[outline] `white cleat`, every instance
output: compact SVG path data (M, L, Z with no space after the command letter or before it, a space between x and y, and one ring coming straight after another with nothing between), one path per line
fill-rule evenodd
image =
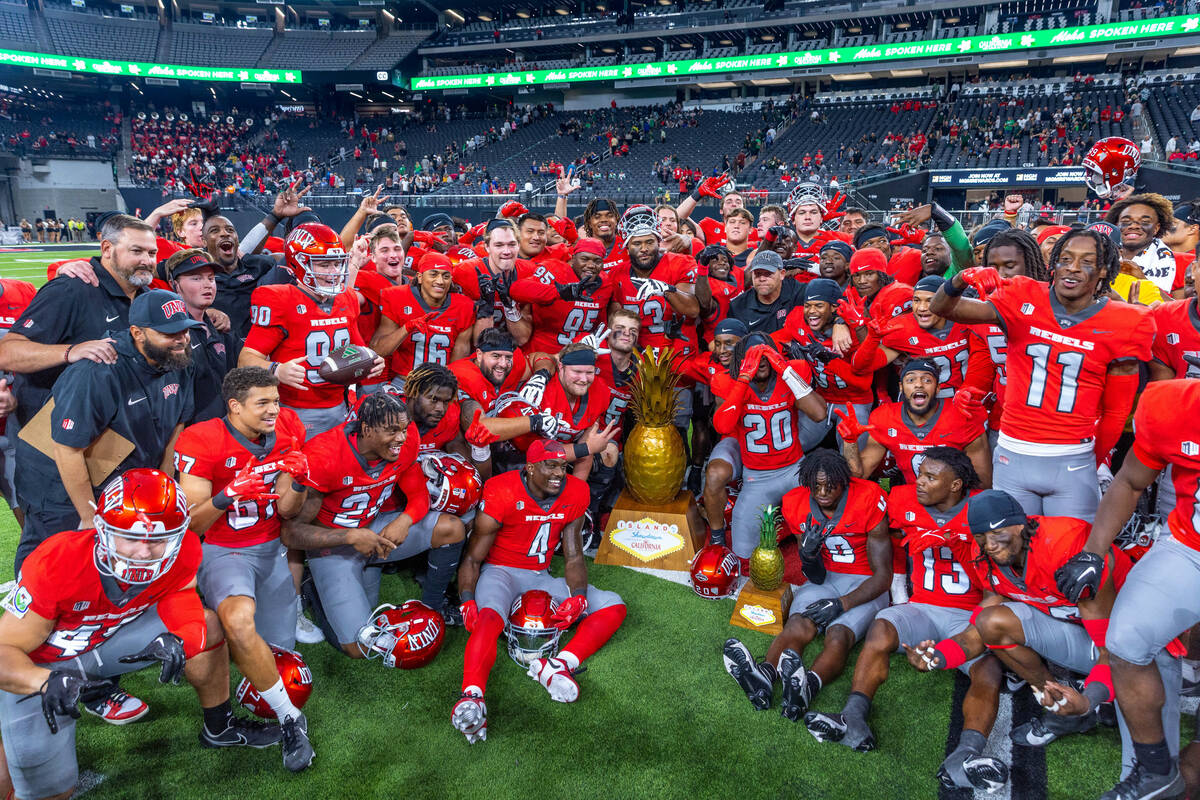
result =
M530 663L527 674L546 688L552 699L558 702L567 703L575 702L579 695L579 686L565 662L558 658L538 658Z
M452 716L451 720L454 727L466 737L468 743L473 744L479 741L486 741L487 735L487 708L482 696L474 694L463 694L452 710Z

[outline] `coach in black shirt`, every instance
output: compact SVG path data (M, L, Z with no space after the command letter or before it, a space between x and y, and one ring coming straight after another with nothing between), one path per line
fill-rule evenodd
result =
M173 472L174 441L194 411L189 331L203 325L190 317L180 296L164 290L150 290L136 297L129 310L129 328L113 337L114 361L108 364L85 359L69 366L55 383L51 395L55 404L49 423L54 455L51 459L22 439L17 444L17 489L27 517L16 556L16 571L23 560L40 542L59 531L93 527L93 505L101 487L92 487L84 453L108 429L132 443L134 448L110 475L116 476L133 467L151 467Z
M216 214L205 221L203 231L205 246L209 257L216 266L217 297L212 305L229 316L233 331L239 340L244 340L251 326L250 313L252 291L258 286L293 282L288 272L277 265L273 257L265 255L239 255L240 240L236 228L228 218Z
M775 251L763 250L757 253L751 265L751 288L734 298L731 302L728 316L741 320L750 331L771 334L783 328L788 313L795 307L803 305L804 291L803 284L786 276L782 259Z

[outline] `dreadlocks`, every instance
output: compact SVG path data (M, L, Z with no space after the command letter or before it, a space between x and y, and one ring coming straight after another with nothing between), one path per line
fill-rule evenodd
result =
M924 459L937 461L943 464L953 472L956 478L962 481L962 493L964 497L972 490L980 486L981 481L969 458L964 451L956 448L943 446L935 446L927 449L923 452Z
M731 377L737 379L741 364L751 346L759 345L776 347L772 340L764 334L756 332L745 336L735 345L731 359L727 368Z
M1021 252L1025 267L1025 276L1041 282L1048 282L1050 278L1050 273L1046 266L1041 250L1035 238L1030 234L1022 230L1011 229L998 232L986 243L982 257L982 263L986 266L988 262L988 255L995 247L1010 246L1017 248Z
M353 433L367 427L379 429L392 424L400 424L406 421L408 415L405 403L395 394L387 392L377 392L363 400L356 413L357 419L346 427Z
M445 366L432 363L424 363L412 370L405 379L404 386L405 397L415 398L424 394L429 391L448 387L456 397L458 389L457 379L453 372Z
M1117 277L1120 271L1121 256L1111 238L1097 231L1089 229L1072 229L1064 234L1055 245L1050 256L1049 276L1052 282L1056 265L1066 244L1073 239L1080 236L1086 236L1094 242L1097 255L1097 266L1103 271L1094 291L1094 297L1099 298L1107 295L1110 283Z
M848 487L852 476L849 465L845 458L837 451L823 448L807 453L800 463L798 474L798 483L812 491L816 490L818 475L823 473L828 483L837 491L843 491Z

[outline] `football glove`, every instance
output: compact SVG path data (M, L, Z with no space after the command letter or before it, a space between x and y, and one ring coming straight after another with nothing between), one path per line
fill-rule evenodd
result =
M888 232L894 234L897 238L891 240L891 245L918 245L922 244L927 233L924 229L911 227L907 224L901 224L898 228L890 227L885 228Z
M557 417L548 413L540 413L529 416L531 432L536 433L547 438L554 439L562 426L562 424Z
M309 467L307 457L299 448L299 442L293 440L293 449L282 456L278 462L279 469L298 480L304 480L309 475Z
M828 598L813 602L804 609L802 616L809 618L822 632L839 616L844 612L843 604L840 598Z
M252 462L248 462L236 474L226 487L213 498L214 506L220 509L226 509L236 501L251 502L259 500L277 500L279 495L271 493L271 487L266 484L262 475L254 472L254 466Z
M556 287L560 299L568 301L575 301L585 299L590 299L590 294L601 286L601 279L597 276L591 276L584 280L574 283L560 284Z
M596 355L603 355L611 352L612 350L603 346L606 342L611 332L604 323L600 323L592 333L587 334L580 339L580 343L584 344L596 351Z
M979 421L986 417L988 412L982 401L988 392L978 387L970 386L963 386L952 396L952 404L957 409L971 422Z
M818 523L810 513L801 529L799 549L801 558L807 561L812 561L819 558L825 539L831 532L836 523L832 520L824 524Z
M478 279L480 302L486 302L489 307L495 304L496 296L496 290L495 283L491 277L481 276Z
M859 328L866 324L867 318L864 305L861 300L853 300L850 298L844 298L838 302L837 308L839 316L846 325L851 328Z
M1086 551L1080 551L1055 571L1055 581L1058 588L1073 605L1097 595L1102 579L1105 559L1101 555Z
M462 614L464 627L468 633L473 632L478 620L478 608L475 600L471 599L460 604L459 609Z
M700 183L695 192L697 201L700 197L705 196L720 200L723 196L720 190L729 183L730 178L727 173L721 175L707 178Z
M42 711L52 735L59 731L56 716L60 715L78 719L82 716L77 706L81 700L85 702L103 697L111 691L113 684L108 681L91 681L62 670L53 670L38 692L25 698L37 696L41 699Z
M470 424L464 433L464 437L468 443L474 447L485 447L498 440L497 436L479 422L482 415L482 410L476 407L472 420Z
M789 343L789 354L793 360L804 360L826 364L837 359L838 355L819 343L811 341L807 343L793 342Z
M762 356L771 366L777 374L782 374L789 366L788 362L778 350L774 347L765 347Z
M971 267L960 272L959 275L966 284L976 289L981 299L985 299L988 295L1011 282L1009 278L1002 278L996 269L987 267Z
M865 425L859 422L855 416L848 413L839 408L834 408L834 413L839 420L837 427L837 433L841 437L843 442L856 442L861 434L870 432L876 429L871 425Z
M765 345L753 345L747 351L739 368L738 380L745 381L751 380L757 372L764 353L767 348Z
M548 382L551 374L545 370L536 370L525 384L518 392L518 396L523 400L536 407L540 406Z
M517 201L507 201L498 209L497 218L515 218L527 213L529 213L529 209L521 203Z
M647 278L640 281L640 285L634 299L640 301L648 299L652 297L661 296L671 292L676 291L675 287L668 283L660 280Z
M846 201L847 196L839 191L836 191L825 207L823 217L823 221L827 222L845 216L845 211L838 211Z
M551 617L552 623L561 630L567 629L587 611L587 601L585 595L574 595L560 602L556 610Z
M159 679L161 683L172 683L178 685L183 674L186 658L183 641L179 636L169 632L160 634L156 637L141 651L132 655L120 657L118 662L128 664L149 661L157 661L162 663Z

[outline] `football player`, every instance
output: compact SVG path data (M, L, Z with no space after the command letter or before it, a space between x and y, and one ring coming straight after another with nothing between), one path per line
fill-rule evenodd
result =
M557 603L553 621L563 631L579 620L574 637L557 655L532 659L527 674L544 686L554 701L569 703L578 699L579 687L572 673L611 638L626 617L626 607L618 595L588 585L586 560L582 551L581 530L589 499L586 483L568 474L566 453L561 444L551 440L537 440L529 447L525 467L493 477L485 484L482 503L475 519L475 529L459 570L458 582L464 620L470 634L464 655L462 696L452 710L451 722L471 743L486 740L488 719L484 696L490 671L495 662L497 642L514 601L530 589L546 590ZM550 560L561 540L565 565L563 578L552 578L548 571Z
M733 211L745 208L745 199L743 195L732 188L722 191L731 182L728 173L701 180L688 197L684 198L676 210L677 217L681 221L689 218L703 197L708 197L719 201L721 220L703 216L697 224L704 237L705 244L727 245L727 234L725 222ZM755 223L751 215L751 227Z
M1135 565L1118 594L1105 639L1118 703L1132 738L1135 764L1123 763L1122 782L1103 797L1115 800L1175 795L1185 788L1178 765L1179 717L1179 684L1173 684L1163 662L1174 637L1200 621L1193 582L1200 567L1197 515L1200 474L1200 446L1193 441L1194 429L1187 423L1200 408L1200 382L1188 379L1153 382L1144 390L1134 416L1135 442L1101 502L1092 531L1083 548L1056 575L1057 583L1068 599L1082 600L1100 593L1100 578L1111 561L1110 548L1122 526L1130 518L1144 490L1169 466L1175 490L1175 505L1166 520L1172 537L1159 539Z
M759 518L762 506L779 504L785 493L795 486L795 466L804 454L800 437L800 414L814 421L824 420L828 414L826 404L810 385L811 371L804 361L789 361L781 355L769 338L761 334L749 334L737 343L729 363L728 376L712 382L714 394L724 399L712 418L714 427L719 434L736 439L742 470L742 488L731 519L732 548L748 570L748 559L758 540ZM718 530L713 530L714 543L722 544Z
M821 686L841 674L852 646L863 636L876 613L888 605L887 589L892 570L892 546L888 530L886 496L877 484L851 477L846 459L834 451L820 449L806 456L799 469L799 486L784 495L782 515L800 540L799 548L807 583L795 588L791 611L782 632L770 643L764 661L756 664L745 645L731 637L723 647L724 666L758 711L771 708L776 681L783 683L781 715L794 722L802 718ZM802 658L805 647L823 631L825 635L822 650L810 669L805 668Z
M405 283L405 272L411 273L411 262L407 259L400 230L395 224L381 224L371 229L368 240L371 259L356 275L354 287L359 297L359 309L358 324L360 336L365 343L371 341L381 323L382 291ZM387 374L363 381L356 387L359 396L381 390Z
M701 318L704 322L707 331L729 316L731 300L743 291L745 277L743 269L734 265L734 258L728 249L719 245L708 245L696 257L697 264L696 277L696 297L700 306Z
M741 448L737 439L725 435L710 449L697 446L697 450L707 453L703 476L702 500L706 521L709 527L709 543L724 545L726 541L725 515L729 500L729 485L742 480ZM729 374L734 353L740 341L749 334L745 324L734 318L726 318L714 328L712 350L684 364L687 370L716 402L720 399L714 394L712 385L715 377ZM717 386L732 388L726 380L716 379Z
M839 240L850 243L850 236L842 232L822 229L822 223L827 220L833 220L841 216L836 210L840 195L830 202L822 188L815 183L803 182L796 185L789 194L787 205L791 223L798 236L795 252L796 256L804 258L815 264L819 259L820 250L828 241Z
M435 450L467 456L469 453L460 424L461 408L457 401L458 391L457 378L449 368L434 364L423 364L409 373L405 380L405 403L412 421L416 425L420 440L419 451L423 453Z
M518 237L519 257L537 264L566 262L570 255L569 247L561 244L548 246L547 241L549 229L546 217L538 213L525 211L514 219Z
M922 276L921 251L898 243L893 246L887 227L869 222L857 230L853 237L853 244L856 250L868 248L878 249L887 258L887 273L900 282L912 284ZM923 240L924 231L915 234Z
M189 531L188 501L171 478L157 469L133 468L107 484L99 500L94 529L60 532L39 545L25 561L17 584L3 601L0 627L0 727L14 796L22 798L68 798L73 792L79 775L74 732L79 702L108 694L116 676L157 664L162 684L186 678L195 688L203 711L202 745L213 747L246 746L261 748L280 742L280 727L234 717L230 703L228 657L215 614L205 611L196 592L196 572L202 556L198 537Z
M1197 304L1197 294L1190 298L1164 303L1150 310L1156 324L1156 334L1152 350L1153 358L1148 365L1151 380L1166 380L1174 378L1200 378L1200 308ZM1200 260L1192 262L1189 271L1189 279L1194 292L1200 285Z
M516 230L509 219L494 219L487 223L484 243L488 256L460 262L454 268L453 281L475 304L476 321L473 336L477 338L478 334L487 327L506 327L517 345L522 346L529 341L532 331L531 319L508 294L509 287L520 278L533 275L537 268L530 262L518 258L518 244Z
M818 272L820 277L832 280L843 290L847 289L850 285L849 262L853 255L855 249L847 243L836 240L825 243L818 253Z
M1115 202L1105 215L1104 220L1117 226L1121 235L1121 259L1133 262L1163 293L1182 298L1188 268L1193 260L1193 253L1174 253L1162 239L1176 224L1174 210L1169 200L1160 194L1143 193L1128 196Z
M849 263L851 290L847 292L847 303L840 306L839 311L845 322L858 330L860 340L864 337L866 319L887 320L911 309L913 287L895 280L887 271L887 264L883 253L874 247L854 251Z
M840 714L808 712L804 722L817 741L835 741L863 753L874 749L877 742L866 720L876 693L888 676L890 655L911 643L948 638L965 630L983 593L972 583L968 570L956 561L947 547L941 546L914 551L912 600L880 610L870 627L855 666L850 695ZM904 548L934 531L950 530L967 536L967 498L979 485L979 479L964 452L950 447L930 447L921 463L915 484L896 486L888 496L888 518L895 546ZM1008 765L981 754L996 717L1003 674L999 661L986 655L958 665L960 670L972 679L962 706L964 720L958 746L943 762L937 774L945 789L963 788L994 792L1007 781Z
M549 283L541 277L522 278L515 281L509 291L513 300L531 306L532 334L527 348L530 352L555 353L565 346L594 331L608 309L612 286L605 285L600 276L604 247L598 239L580 237L571 248L570 267L554 261L543 262L539 267L542 274L551 277Z
M286 265L295 275L296 285L260 286L253 291L252 326L239 358L239 366L259 366L279 378L281 402L296 412L310 437L340 425L347 413L343 386L328 383L317 372L329 353L348 344L363 345L357 327L358 299L349 287L349 258L334 230L318 223L304 223L293 230L285 242ZM370 377L382 374L385 360L377 358Z
M1091 521L1100 498L1095 467L1106 461L1127 420L1138 384L1137 362L1150 360L1155 321L1144 308L1109 300L1105 288L1119 270L1120 257L1110 238L1091 230L1071 230L1058 242L1052 255L1052 281L1048 287L1026 277L1002 278L996 270L986 267L969 268L948 280L934 297L931 312L959 322L1001 325L1007 336L1006 374L1009 383L994 460L993 485L1014 495L1031 514L1062 515ZM974 300L960 296L970 284L984 299Z
M416 264L417 273L414 285L390 287L381 293L382 315L379 326L371 340L371 348L384 357L390 357L390 367L394 375L392 383L403 391L405 378L414 368L426 363L445 366L451 361L465 357L470 351L475 317L471 302L459 293L451 292L453 269L448 258L440 253L429 253Z
M234 663L282 721L302 716L287 694L269 644L294 650L297 597L279 536L282 520L298 513L305 493L293 489L293 478L305 478L308 462L300 448L306 436L297 414L280 406L277 379L258 367L232 369L221 384L227 415L190 426L181 433L174 456L181 486L192 506L191 530L205 536L198 581L206 605L218 614ZM314 755L302 723L284 743L284 765L293 772L306 768Z
M356 636L378 603L381 570L366 566L397 561L428 551L429 570L422 592L422 603L437 611L446 606L445 592L454 571L465 535L464 523L453 515L429 511L429 496L423 472L416 464L420 438L404 404L392 393L380 392L367 397L358 407L357 418L310 440L303 450L309 461L309 475L302 481L308 492L298 516L284 525L283 538L289 547L306 549L316 600L341 649L352 658L366 657ZM380 513L397 488L403 493L393 503L403 511Z

